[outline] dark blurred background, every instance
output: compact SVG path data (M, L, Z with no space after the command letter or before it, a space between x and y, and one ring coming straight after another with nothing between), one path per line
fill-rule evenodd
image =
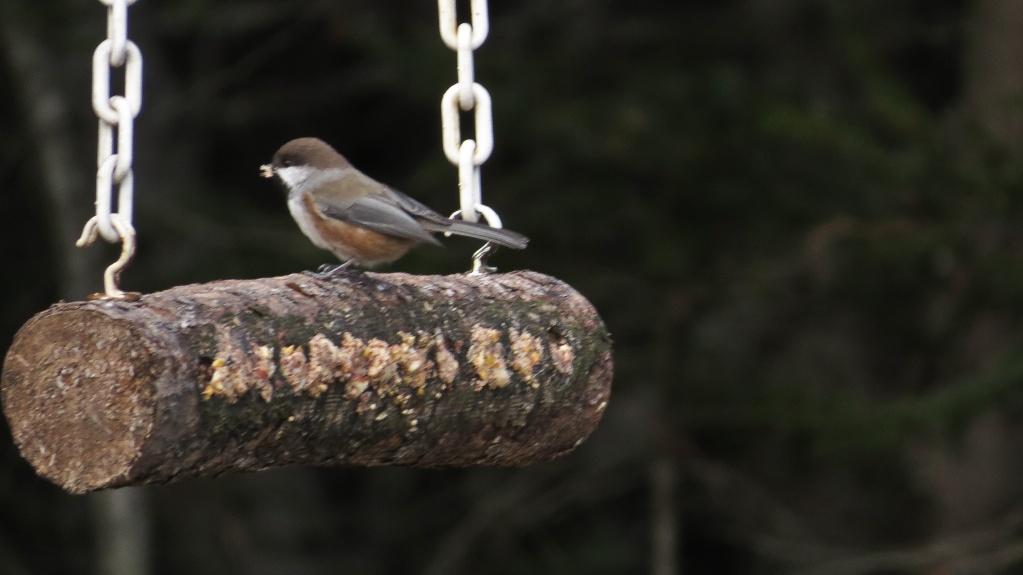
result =
M616 377L610 407L597 432L570 457L534 468L431 471L400 469L290 469L72 498L36 477L0 426L0 574L520 574L1023 573L1023 4L1012 0L518 0L491 3L491 36L476 56L477 78L493 95L496 149L483 171L484 201L533 241L524 253L501 252L491 261L504 270L527 268L562 278L593 301L615 336ZM299 234L277 190L258 177L258 168L287 139L314 134L330 142L364 171L444 212L457 208L456 174L440 150L439 99L455 78L455 55L439 41L435 3L390 0L142 0L131 8L129 34L144 54L144 101L136 126L136 261L123 277L124 288L151 292L184 283L286 274L331 260ZM6 350L18 326L51 303L99 291L103 267L117 256L113 246L72 247L92 209L96 127L90 103L91 53L105 34L105 8L93 0L2 0L0 15L0 349ZM387 269L419 273L462 273L476 244L452 238L444 250L424 247Z

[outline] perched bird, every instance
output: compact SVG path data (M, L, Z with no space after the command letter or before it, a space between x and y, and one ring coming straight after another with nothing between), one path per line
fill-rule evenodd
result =
M261 176L278 180L286 189L289 210L301 230L316 246L333 252L343 263L341 268L354 264L369 266L392 262L420 243L441 244L432 234L438 232L465 236L516 249L522 249L528 244L528 238L516 232L477 223L447 218L412 198L372 179L355 168L330 145L316 138L299 138L284 144L274 155L271 163L261 166Z

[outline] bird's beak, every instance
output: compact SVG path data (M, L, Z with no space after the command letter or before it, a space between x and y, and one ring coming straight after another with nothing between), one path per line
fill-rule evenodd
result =
M270 164L265 164L260 167L260 174L262 178L266 178L268 179L273 177L275 173L274 167Z

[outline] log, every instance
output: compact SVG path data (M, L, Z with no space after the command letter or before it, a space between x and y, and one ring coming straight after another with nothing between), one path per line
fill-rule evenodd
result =
M591 304L565 283L535 272L485 275L422 276L354 271L327 281L303 274L182 286L129 301L60 302L29 320L16 335L3 365L0 399L18 449L39 475L76 494L118 486L153 483L294 465L458 467L465 466L522 466L550 460L571 451L593 431L607 405L613 368L609 333Z

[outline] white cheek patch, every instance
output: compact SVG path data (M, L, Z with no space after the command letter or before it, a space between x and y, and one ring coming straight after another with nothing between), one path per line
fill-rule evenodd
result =
M308 166L290 166L276 169L275 172L290 189L296 192L302 192L307 189L314 189L328 182L341 179L349 172L349 168L337 168L319 169Z
M288 166L275 169L275 172L289 188L294 188L301 187L312 174L313 168L306 166Z

